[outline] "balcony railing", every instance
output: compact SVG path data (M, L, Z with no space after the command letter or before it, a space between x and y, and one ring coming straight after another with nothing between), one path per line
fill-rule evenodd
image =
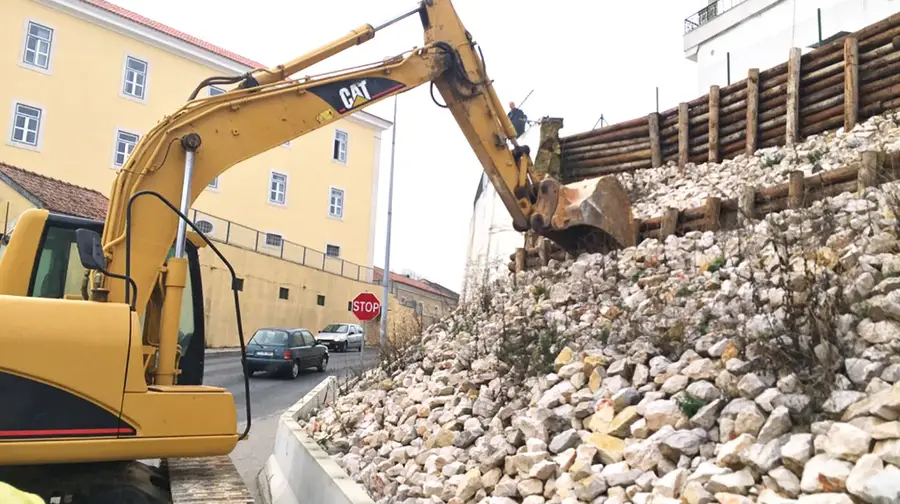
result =
M747 0L716 0L685 19L684 24L684 33L686 34L708 23L717 17L746 1Z
M357 281L376 284L381 282L375 280L374 270L370 267L359 265L311 248L285 240L281 237L272 236L263 231L244 226L231 221L192 209L192 219L210 239L248 250L271 256L322 271Z

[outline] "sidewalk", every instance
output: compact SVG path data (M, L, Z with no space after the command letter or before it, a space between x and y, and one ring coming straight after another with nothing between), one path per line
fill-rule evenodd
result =
M241 353L240 347L224 347L222 348L209 348L205 349L205 355L207 358L214 357L239 356Z

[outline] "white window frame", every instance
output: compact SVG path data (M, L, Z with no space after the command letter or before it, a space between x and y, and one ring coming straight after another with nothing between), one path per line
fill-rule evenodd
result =
M200 225L200 222L205 222L210 224L212 229L208 232L204 232L207 236L212 235L216 234L215 233L216 228L215 223L208 219L202 218L202 217L197 219L194 223L199 229Z
M122 68L120 80L119 91L120 96L127 99L140 103L145 103L148 101L149 91L149 76L151 72L151 65L148 59L136 56L130 53L126 53L122 61ZM133 59L145 64L145 70L143 88L143 96L139 97L125 92L125 87L128 68L128 59Z
M342 247L340 244L332 243L328 242L330 243L326 243L325 249L324 254L325 252L326 257L328 257L336 259L341 259L342 257L341 255ZM328 252L328 247L330 246L337 247L338 249L338 255L329 255Z
M226 90L217 86L208 86L207 89L207 96L216 96L220 94L225 94ZM214 94L212 90L216 90L220 92L221 93Z
M26 18L24 24L24 34L22 39L18 62L19 66L42 73L49 75L52 74L53 57L57 33L55 27L48 24L31 18ZM50 45L47 56L47 67L45 68L36 64L30 63L25 59L28 48L28 41L30 34L30 28L32 24L37 25L43 28L50 30Z
M217 175L206 187L205 189L214 192L219 192L220 184L220 175Z
M284 234L278 231L268 230L263 232L262 242L261 245L266 248L278 250L282 247L285 240ZM281 241L279 245L272 245L268 243L267 238L270 235L277 235L280 237Z
M276 206L283 207L287 205L287 199L289 183L289 177L287 173L274 170L270 170L270 175L267 182L267 189L266 191L268 204ZM272 185L275 175L279 175L284 177L284 182L283 201L281 202L272 199Z
M332 185L329 187L327 205L327 216L331 219L339 220L343 221L346 213L346 204L347 198L346 191L344 188ZM331 209L332 205L331 200L333 191L341 191L341 214L338 216L332 214Z
M349 138L350 136L348 131L335 128L333 135L332 141L331 152L331 161L343 165L347 165L349 158ZM339 133L345 135L344 148L344 159L342 160L334 157L334 150L335 142L337 141Z
M138 136L135 143L135 147L140 140L141 134L135 131L117 127L114 131L112 159L111 165L113 169L121 168L126 163L118 164L117 161L119 138L120 133ZM132 153L128 153L124 161L127 162L128 156Z
M47 111L42 105L18 99L12 101L9 119L9 128L7 133L6 144L15 147L40 152L42 145L47 116ZM36 142L34 145L24 142L18 141L13 138L18 107L19 105L39 110L40 114L38 121L36 136Z

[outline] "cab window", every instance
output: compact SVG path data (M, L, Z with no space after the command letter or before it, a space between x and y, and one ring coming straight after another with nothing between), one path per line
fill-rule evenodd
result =
M307 331L303 331L302 333L304 342L304 346L311 346L315 345L313 335Z
M31 287L30 295L34 297L51 298L58 298L71 297L82 300L82 287L85 277L86 270L81 264L75 240L75 229L56 227L51 227L47 229L42 248L38 256L37 265Z

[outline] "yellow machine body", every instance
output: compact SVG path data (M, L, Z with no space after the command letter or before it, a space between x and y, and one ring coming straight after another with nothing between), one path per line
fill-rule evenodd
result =
M33 464L228 454L239 440L234 400L225 389L200 385L203 377L185 371L196 362L200 336L191 341L193 355L179 329L186 306L202 304L195 254L179 255L185 231L172 208L188 209L211 180L238 163L387 98L425 84L435 85L520 231L530 229L572 245L572 230L582 235L600 234L622 246L634 244L634 221L625 191L613 176L568 187L535 177L528 150L517 145L515 131L497 97L475 44L457 16L450 0L426 0L404 16L418 14L424 29L424 46L360 69L293 78L300 71L346 49L372 39L378 29L368 25L288 63L241 76L239 86L221 95L196 97L157 123L139 142L113 183L106 222L90 224L32 209L20 217L0 260L0 395L5 404L21 398L25 405L0 416L0 464ZM105 267L84 273L73 230L92 226L103 235L99 243ZM55 254L62 258L43 270L43 259ZM75 270L86 279L79 283Z

